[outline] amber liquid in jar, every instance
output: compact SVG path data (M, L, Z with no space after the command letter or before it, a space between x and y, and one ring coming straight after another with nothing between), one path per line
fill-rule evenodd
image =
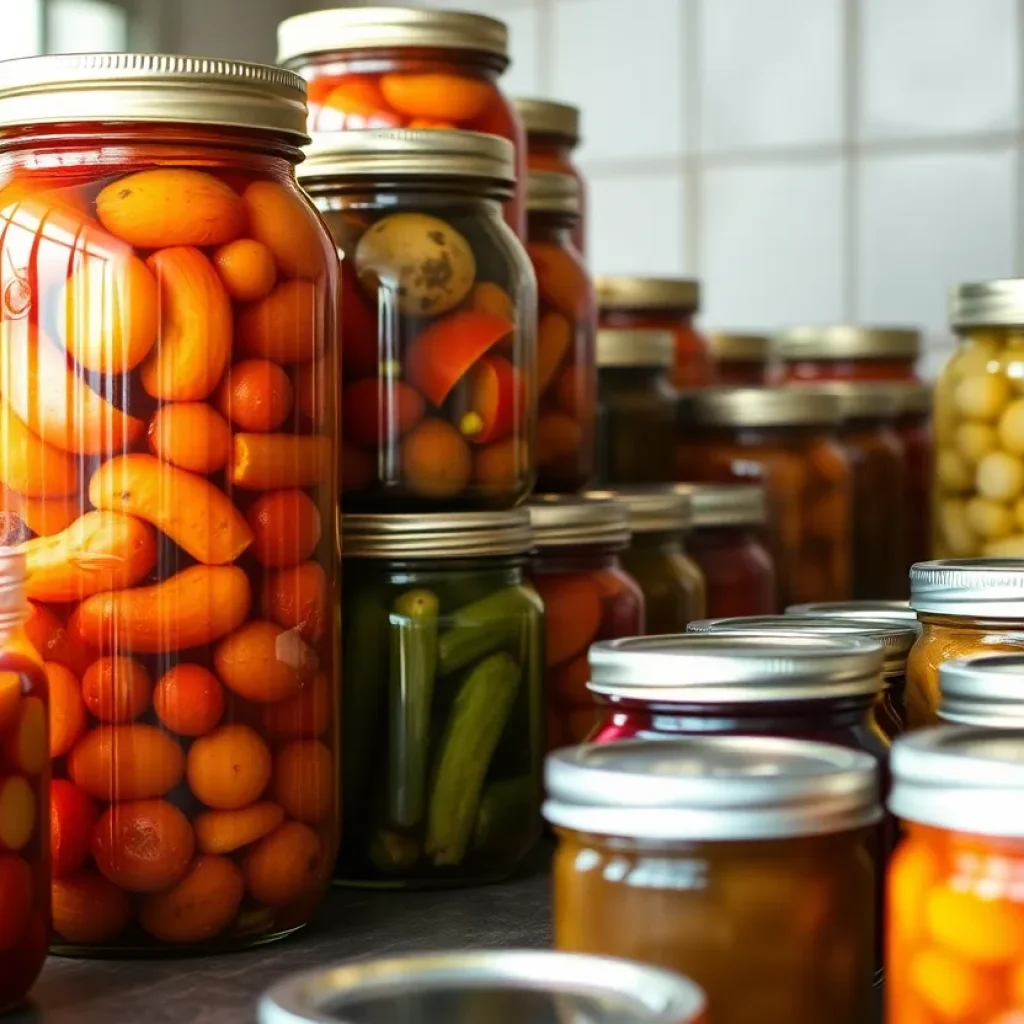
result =
M561 136L538 132L527 132L527 165L529 170L549 171L569 175L575 179L579 191L581 215L571 228L572 243L578 252L585 257L586 253L587 203L587 186L581 173L572 160L572 153L576 143Z

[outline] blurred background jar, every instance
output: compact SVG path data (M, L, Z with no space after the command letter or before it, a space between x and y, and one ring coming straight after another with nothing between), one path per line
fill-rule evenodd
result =
M520 238L525 238L526 137L519 116L500 88L499 80L509 64L508 28L503 22L477 14L412 7L357 6L304 13L285 20L278 27L278 63L298 73L309 82L309 130L319 133L358 129L417 129L464 130L502 136L514 147L513 189L503 197L507 223Z
M791 328L776 335L775 344L785 382L813 382L833 380L864 381L917 381L915 366L921 352L921 335L917 329L901 327L867 327L848 325L806 326Z
M896 417L893 428L903 446L904 458L905 530L906 538L904 556L908 571L913 564L931 559L934 530L933 517L934 491L934 455L932 433L932 413L933 391L929 384L910 382L888 384L887 389L891 390L897 403Z
M538 294L536 378L538 413L536 440L537 492L575 494L589 482L594 475L597 371L595 361L596 308L592 282L569 232L580 221L580 195L577 180L567 174L533 170L528 174L527 197L528 220L527 249L536 275Z
M342 258L342 436L342 498L346 510L388 512L502 509L513 507L528 494L533 484L536 399L531 387L535 371L536 292L533 272L524 248L501 219L499 201L508 195L515 179L511 145L502 139L466 131L343 131L318 137L302 166L301 181L324 216ZM440 275L430 269L439 263L451 271Z
M711 332L708 336L708 343L714 367L714 379L717 384L732 386L768 386L777 382L780 371L771 336L746 333Z
M939 667L940 704L937 717L945 723L997 729L1024 727L1024 687L1020 684L1024 675L1024 655L1007 653L990 655L983 654L942 663Z

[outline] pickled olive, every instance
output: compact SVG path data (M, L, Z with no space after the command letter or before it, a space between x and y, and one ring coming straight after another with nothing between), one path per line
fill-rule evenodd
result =
M968 421L957 426L954 432L954 444L956 452L965 460L972 465L976 464L984 456L995 449L999 442L999 438L994 428L987 424L973 421Z
M282 275L291 278L317 279L323 275L325 260L325 245L320 224L313 210L298 191L274 181L266 180L249 183L242 196L251 236L270 250Z
M225 467L231 452L231 429L223 417L211 406L202 402L165 403L154 415L148 427L148 446L153 455L184 470L205 475L214 473Z
M958 492L969 491L973 485L974 479L971 467L967 461L956 451L949 449L940 449L937 454L936 470L938 479L942 486L949 491Z
M953 401L958 412L964 416L984 420L995 420L1010 399L1010 384L1005 378L992 374L964 378L956 385L953 392Z
M234 435L232 455L228 469L231 482L242 489L265 490L293 487L307 487L322 483L330 478L331 443L328 437L318 435L302 436L287 434L265 434L239 433Z
M239 239L221 247L214 252L212 259L214 266L231 298L237 302L251 302L263 298L270 292L277 280L277 269L273 252L264 243L251 239Z
M296 633L283 630L274 623L253 619L222 640L214 647L213 660L218 676L225 686L239 696L259 704L275 702L297 694L318 666L317 655Z
M236 318L235 344L240 354L286 364L307 362L323 351L322 331L317 318L322 305L317 297L318 287L314 282L306 280L287 280L280 282L265 298L240 308Z
M373 450L390 437L404 437L423 417L426 406L424 400L416 390L401 380L389 378L364 378L347 386L342 397L343 420L346 438Z
M466 377L465 411L459 421L460 432L476 444L486 444L509 436L514 432L517 421L526 404L525 388L518 372L510 361L500 356L485 356L473 365Z
M437 119L452 122L471 121L482 114L493 98L493 88L487 80L451 74L435 73L392 73L381 75L379 86L384 99L391 108L411 118Z
M250 359L236 362L229 368L216 393L214 402L223 416L243 431L267 432L279 429L291 413L294 402L294 391L291 380L283 368L268 360Z
M982 496L997 501L1013 501L1024 492L1024 461L1006 452L996 451L988 454L982 458L978 465L975 480L975 487Z
M0 484L27 498L62 498L74 495L78 492L78 463L68 453L45 442L29 429L21 419L13 413L9 404L0 397L0 435L3 439L0 449Z
M440 498L454 496L464 489L471 476L472 466L470 450L458 431L443 419L425 419L404 438L401 445L401 462L404 478L413 493L428 497Z
M966 503L965 510L966 522L973 532L986 540L996 540L1014 532L1015 526L1013 511L1009 506L984 498L972 498Z

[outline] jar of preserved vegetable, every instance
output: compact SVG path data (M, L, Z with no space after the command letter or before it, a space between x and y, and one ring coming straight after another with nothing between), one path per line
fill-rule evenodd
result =
M880 814L875 761L863 753L821 743L785 739L717 736L572 748L548 756L546 816L559 837L553 870L554 941L557 949L626 957L682 972L704 988L715 1024L750 1024L755 1021L792 1024L863 1024L872 1017L873 873L869 851Z
M834 380L863 381L916 381L915 365L921 351L921 336L919 330L902 327L866 327L846 325L796 327L776 335L776 346L784 380L788 382L814 382Z
M772 614L776 607L776 572L774 562L763 540L767 511L764 486L755 484L682 484L677 486L691 495L691 526L687 538L687 550L699 567L705 580L708 616L716 617Z
M622 503L599 497L562 498L540 496L529 505L535 545L529 573L544 602L547 635L546 650L546 687L548 707L548 744L549 750L586 739L598 720L597 708L586 686L591 676L586 655L593 641L644 634L645 624L644 596L637 581L623 569L619 556L630 540L627 509Z
M773 340L768 336L754 334L713 332L707 337L714 366L714 378L716 383L729 386L768 386L774 384L778 375L778 369Z
M536 397L531 386L535 371L536 291L526 251L501 220L498 200L509 192L514 178L511 146L504 140L472 132L393 131L347 131L320 137L308 152L300 180L325 217L342 258L343 500L346 509L380 512L510 509L527 495L533 484Z
M1024 674L1024 655L1016 654L978 655L946 662L939 666L940 704L937 717L943 722L989 728L1016 728L1024 726L1024 687L1020 684Z
M893 429L902 444L904 453L905 557L908 572L911 565L932 559L934 464L931 423L932 388L924 383L888 384L898 403Z
M603 329L597 335L596 358L598 370L597 448L596 457L597 481L601 486L619 486L625 484L667 484L675 481L675 427L677 394L667 379L672 362L673 338L669 332Z
M300 73L308 82L310 130L317 133L356 129L391 128L465 130L501 136L515 147L515 172L510 182L520 185L504 194L506 222L519 237L525 237L524 191L526 167L526 137L519 117L498 86L499 79L509 64L508 29L503 22L476 14L423 8L356 6L305 13L287 19L278 26L278 63Z
M0 479L5 522L20 524L33 612L28 633L46 661L60 664L50 683L55 826L64 850L53 885L54 945L62 952L216 949L265 941L302 927L322 897L338 845L334 692L337 680L334 387L337 262L329 236L293 177L306 138L302 79L280 69L226 61L117 53L32 58L0 64L0 291L6 302L0 365Z
M706 482L761 480L767 490L769 514L767 534L777 573L777 608L800 602L844 600L851 596L852 479L848 460L835 437L839 416L835 401L822 392L805 389L739 389L711 388L686 393L680 398L677 480Z
M919 634L921 629L916 613L910 606L909 601L889 600L853 600L841 602L823 602L792 605L785 609L786 615L882 620L891 619L912 624Z
M596 379L595 352L596 310L592 285L581 256L570 238L570 228L579 220L580 198L576 179L564 174L531 170L528 179L528 219L527 250L536 274L538 290L536 385L539 406L536 443L537 490L543 493L577 493L594 475Z
M886 1020L890 1024L984 1021L993 1024L1014 1024L1024 1007L1021 966L1024 961L1024 894L1019 881L1024 874L1024 822L1020 813L1024 779L1024 731L947 727L926 730L900 739L893 750L893 789L888 806L904 823L903 840L892 858L889 874L887 939Z
M344 570L343 617L348 678L342 694L343 801L344 827L337 874L342 883L373 886L458 885L500 879L515 870L540 834L541 764L544 752L543 606L522 575L531 540L528 512L517 512L434 515L345 515L342 522Z

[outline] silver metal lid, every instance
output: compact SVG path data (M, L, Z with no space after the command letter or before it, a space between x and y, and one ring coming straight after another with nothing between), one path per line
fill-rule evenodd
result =
M578 143L580 136L580 124L581 114L579 108L568 104L548 100L529 98L517 98L512 101L522 121L527 134L550 135L564 138L573 145Z
M839 418L844 421L863 419L889 419L895 417L900 410L898 393L885 382L866 382L832 381L809 384L793 384L789 386L796 390L806 388L812 388L827 395L838 403Z
M973 657L944 662L939 667L941 703L938 713L940 718L947 722L992 728L1024 728L1024 655L1008 653Z
M545 212L580 215L580 189L578 181L572 175L548 171L536 171L530 170L527 177L527 212Z
M732 388L714 387L692 390L681 393L679 401L681 423L699 426L780 427L812 425L833 426L840 422L840 410L838 400L823 391L809 386L784 388Z
M511 555L526 553L533 546L529 515L523 508L504 512L488 512L384 515L374 514L345 514L341 518L342 556L363 558L422 557L449 559L493 555Z
M700 308L701 294L700 282L692 279L664 278L620 275L598 277L594 283L600 309L615 310L648 309L679 310L685 312L695 312Z
M938 560L914 564L910 573L911 594L910 606L918 612L954 616L960 615L982 619L1024 619L1024 559L965 558Z
M692 522L692 506L691 495L685 484L666 487L641 487L624 489L608 492L609 496L622 503L627 509L630 533L637 534L668 532L681 532L689 528ZM593 497L603 492L590 492Z
M27 568L26 557L23 551L17 548L0 546L0 630L9 630L25 621L30 610L25 595L25 585L27 578Z
M594 643L589 650L591 677L588 688L596 694L645 702L689 704L740 704L827 700L862 697L868 702L878 694L882 686L883 651L878 641L849 636L773 635L724 635L691 633L629 638Z
M894 740L890 761L893 783L888 802L891 812L905 820L941 828L986 835L1024 838L1024 816L1021 812L1024 789L1024 729L994 729L963 726L940 726L907 734Z
M576 496L536 495L524 506L528 512L533 533L533 543L536 548L552 548L600 544L624 546L628 543L630 535L628 512L624 504L603 493L592 496Z
M921 349L921 334L918 329L906 327L870 327L850 325L826 325L822 326L801 326L788 329L776 335L776 350L783 362L816 361L841 361L867 359L917 359Z
M596 363L599 368L614 367L670 367L674 361L674 339L672 333L667 331L635 329L599 329L596 338Z
M768 362L774 357L774 342L770 336L757 334L726 332L713 332L708 335L708 341L711 354L717 362Z
M767 505L765 487L759 484L721 484L690 483L677 486L685 489L691 494L692 506L692 529L728 526L751 525L765 523L767 519Z
M891 619L911 624L920 632L920 626L916 613L910 606L909 601L887 600L852 600L840 602L818 602L790 605L785 610L785 615L794 615L856 619L883 620Z
M954 327L961 328L976 326L1024 326L1024 279L1006 279L994 281L958 284L951 288L949 312L951 322Z
M585 833L664 841L732 841L781 838L841 832L867 826L879 820L877 765L867 753L816 742L777 738L716 736L656 741L632 740L562 749L548 756L546 764L547 800L542 811L551 824Z

